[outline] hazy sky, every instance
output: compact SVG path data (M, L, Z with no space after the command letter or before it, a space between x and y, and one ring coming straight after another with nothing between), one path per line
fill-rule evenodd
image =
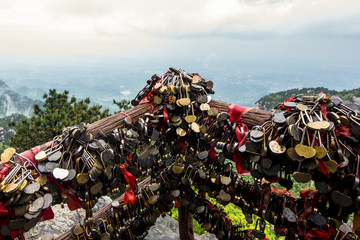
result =
M182 58L197 59L205 65L210 61L230 61L234 60L251 61L312 61L334 63L360 63L360 0L354 0L184 0L180 1L164 0L0 0L0 59L19 58L19 59L62 58L108 56L130 58Z

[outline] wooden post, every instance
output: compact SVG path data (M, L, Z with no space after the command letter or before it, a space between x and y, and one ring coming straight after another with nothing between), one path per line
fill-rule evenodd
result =
M194 240L193 223L193 218L191 213L184 207L180 207L178 210L178 218L179 230L179 234L180 240Z
M353 232L355 233L356 229L359 228L360 228L360 214L357 213L359 212L354 212L353 228Z

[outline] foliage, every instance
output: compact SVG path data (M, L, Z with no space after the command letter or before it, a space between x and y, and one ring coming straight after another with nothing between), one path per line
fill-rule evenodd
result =
M130 102L130 101L123 99L119 101L117 101L114 99L113 98L113 103L118 106L119 110L118 112L119 112L123 111L132 107L131 103ZM115 113L117 113L116 111Z
M247 222L245 216L240 208L233 204L229 204L225 206L220 205L222 204L217 203L215 199L209 198L208 198L213 204L217 204L217 206L222 206L227 216L228 217L232 220L232 224L235 225L241 225L241 228L238 229L242 230L251 229L255 229L256 221L258 217L254 216L253 217L253 221L251 224ZM272 226L267 222L265 229L265 233L267 238L270 239L284 239L284 237L278 236L275 235L274 231ZM198 223L194 218L193 223L193 227L194 233L198 234L199 235L206 233L208 233L203 229L202 228L200 223ZM176 220L178 221L178 209L174 208L172 208L172 209L168 214Z
M0 118L0 141L5 144L8 145L9 145L9 139L15 134L15 130L14 127L9 125L12 122L18 122L27 117L23 115L18 113L14 113L16 114L11 114L11 115Z
M13 113L15 114L11 114L11 115L0 118L0 125L2 128L3 126L5 130L7 130L11 128L8 124L15 121L16 122L20 121L25 118L27 117L23 115L18 113Z
M194 219L193 220L193 229L194 233L198 234L199 235L206 233L208 233L202 228L200 223ZM177 221L178 221L178 209L174 207L173 207L171 211L167 214L173 218Z
M63 93L59 93L54 89L50 89L48 94L44 94L43 98L45 99L43 106L41 108L38 104L34 104L33 109L34 113L32 117L24 119L17 123L13 122L16 127L16 135L11 138L10 142L12 146L16 146L18 150L23 151L37 145L39 145L51 140L55 136L59 134L64 127L76 125L80 123L80 122L91 123L105 117L109 116L109 109L101 110L102 106L98 105L89 106L90 102L89 97L82 100L77 100L75 96L69 97L69 93L66 89Z
M240 230L255 229L256 224L257 216L253 215L252 218L252 223L247 222L244 214L241 209L235 205L231 203L225 206L221 205L215 199L207 197L213 203L223 208L227 215L232 221L232 225L241 225ZM314 185L312 181L307 183L298 183L291 177L293 184L293 188L289 192L296 197L300 197L299 190L315 189ZM265 234L268 239L285 239L281 236L276 236L273 227L270 223L266 222ZM202 229L201 225L194 218L193 227L194 233L200 235L208 232ZM178 212L176 208L173 208L168 214L176 220L178 220ZM250 175L246 176L243 176L244 180L249 181L253 184L254 180ZM273 183L276 188L282 189L286 189L277 183ZM230 163L234 164L234 162L226 158L226 163ZM198 192L194 187L195 192Z
M331 96L335 95L340 97L345 101L353 101L353 97L360 97L360 88L355 88L357 89L339 91L331 90L328 89L323 87L319 87L315 88L305 88L299 89L297 88L270 94L267 95L261 98L257 101L255 105L256 105L261 109L267 110L271 110L274 107L280 103L281 103L287 98L289 98L300 94L309 95L315 95L319 93L325 93L329 96Z
M245 216L241 209L235 205L231 203L229 205L223 206L228 218L229 217L232 221L232 225L241 225L240 229L238 230L255 229L256 223L258 217L254 215L252 217L252 223L248 223L246 220ZM267 238L270 239L284 239L284 237L276 236L275 232L274 234L273 226L270 226L270 223L266 222L266 225L264 233L265 233ZM210 198L210 200L214 205L215 203L219 206L221 206L221 204L217 203L215 199Z
M1 142L0 143L0 153L1 153L7 148L8 148L10 147L6 145Z
M216 202L216 200L212 198L208 198L212 203L218 206L222 206L227 215L232 221L232 225L241 225L240 230L255 229L256 221L259 218L253 214L252 220L253 218L253 223L247 223L245 216L240 208L235 205L231 203L225 206L222 205ZM299 183L294 180L291 175L293 183L293 188L289 191L292 195L296 197L300 197L299 190L315 189L314 185L312 181L307 183ZM265 234L268 239L284 239L284 237L276 236L273 227L270 223L266 222ZM200 224L194 219L193 226L194 233L200 235L207 232L203 230ZM178 214L177 209L173 208L168 214L176 220L178 220ZM250 182L250 183L254 183L254 179L249 175L245 175L247 176L242 176L243 179ZM226 164L229 163L233 164L233 168L235 169L235 164L232 160L226 159L225 162ZM286 189L277 183L273 183L274 186L280 189ZM194 187L195 192L198 192Z

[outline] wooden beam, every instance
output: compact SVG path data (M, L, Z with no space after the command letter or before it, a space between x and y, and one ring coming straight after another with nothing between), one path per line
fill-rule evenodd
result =
M272 113L268 111L252 108L245 114L243 122L251 129L252 127L257 125L261 125L265 122L271 120L272 114ZM221 110L221 111L226 112L227 112L228 107L232 104L229 103L217 100L211 100L210 105Z
M356 233L356 231L359 227L360 229L360 215L359 213L355 211L354 213L353 228L353 233Z
M111 215L111 207L112 209L111 203L104 207L96 213L95 213L93 217L95 223L97 220L101 218L104 219L109 216ZM138 183L138 187L140 191L142 189L145 187L150 183L151 179L151 177L149 177L142 181L143 182ZM72 239L70 236L70 232L68 231L57 237L56 240L67 240ZM115 201L122 202L124 198L124 194L121 195L121 196L114 200Z
M130 116L135 121L146 113L151 113L154 108L150 102L145 104L139 105L130 109L124 111L125 114L119 113L113 115L103 119L97 121L93 123L88 126L88 132L92 133L95 138L99 137L99 130L101 130L107 135L111 134L114 129L123 127L124 123L123 121L126 116L126 114ZM252 108L252 109L247 112L244 117L244 123L250 128L256 125L260 125L267 121L271 119L271 112ZM215 100L210 101L210 105L219 109L226 112L228 108L231 104L226 102Z
M124 118L128 115L135 121L139 118L144 116L145 113L151 113L153 109L154 108L152 104L148 103L140 105L139 105L132 108L124 111L125 114L121 113L121 112L108 117L97 121L91 124L89 124L87 131L91 133L95 138L99 137L99 130L101 130L107 135L111 134L111 133L114 129L121 128L124 126Z
M179 207L178 212L178 218L179 230L179 234L180 240L194 240L193 223L193 218L191 213L184 207Z

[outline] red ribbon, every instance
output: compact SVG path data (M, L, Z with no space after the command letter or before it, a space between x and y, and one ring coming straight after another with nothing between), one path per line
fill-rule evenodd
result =
M174 198L174 203L175 201L174 207L177 208L181 207L181 203L178 198Z
M232 226L231 222L232 222L230 218L225 216L223 216L223 218L226 224L228 230L229 229L230 231L231 228L231 224Z
M305 239L307 240L320 239L324 240L328 239L333 235L337 232L336 231L334 227L332 225L329 227L326 225L325 224L323 231L321 231L317 229L314 228L312 229L306 234Z
M210 201L206 199L206 200L208 204L208 208L211 210L216 210L217 209Z
M318 194L318 191L316 190L300 190L300 197L303 198L313 197Z
M350 126L343 126L341 127L336 127L335 132L336 136L344 136L353 137L353 134L351 132Z
M123 111L118 114L122 114L129 118L131 121L132 123L133 121L133 120L130 115L129 115L125 112L124 113Z
M138 105L139 105L143 104L148 103L154 98L156 94L155 93L155 85L154 85L152 90L142 99ZM156 82L158 83L162 81L162 77L161 79Z
M136 200L136 195L134 193L133 189L129 189L129 190L125 192L124 198L123 202L127 203L134 204Z
M313 204L317 202L319 193L317 190L300 190L300 197L305 199L304 207L304 211L300 216L299 218L301 222L302 221L308 218L308 217L313 211ZM309 200L309 197L313 198L312 199L312 201Z
M10 215L8 210L0 200L0 227L0 228L7 223L10 219Z
M209 158L208 156L208 158L210 162L216 162L216 151L214 147L210 144Z
M249 175L249 172L245 170L242 169L242 165L245 160L245 158L237 148L233 154L233 160L235 161L237 170L240 175ZM245 137L247 131L248 133L248 128L244 123L243 125L244 131L245 133L243 138L241 138L241 132L239 135L239 127L240 126L236 127L236 134L239 144L239 146L242 146L245 142L246 138Z
M247 131L248 133L248 129L247 125L243 124L242 122L247 112L253 108L232 104L228 107L227 113L229 114L229 119L231 123L237 123L238 125L235 130L235 133L238 140L238 147L242 146L245 142L246 138L245 138ZM235 161L237 170L240 175L247 175L250 173L249 172L242 169L242 165L245 160L244 156L237 150L233 153L233 160ZM242 127L244 132L244 136L242 138L241 135L241 128Z
M229 115L229 119L231 123L241 123L247 112L253 108L247 107L246 107L234 104L232 104L228 107L227 112Z
M326 103L322 103L321 106L321 111L324 116L327 116L327 110Z
M4 180L5 178L9 173L9 166L5 165L4 164L4 168L0 171L0 181Z
M130 151L130 153L126 158L127 161L131 161L132 159L132 153Z
M130 185L131 189L135 189L136 180L135 176L134 176L128 171L127 170L125 165L121 164L120 165L119 167L123 170L123 174L126 181L129 185Z
M49 174L47 174L48 180L52 182L58 186L62 192L68 196L69 197L68 202L70 201L70 204L69 203L68 206L70 205L71 208L72 209L68 208L72 211L77 209L81 207L81 203L82 203L80 199L75 196L76 195L71 194L59 184L55 178ZM70 200L71 199L73 200Z
M21 229L11 230L10 228L10 233L11 239L16 239L14 238L20 237L21 240L25 240L25 239L23 235L23 230Z
M292 97L292 98L285 99L285 100L282 105L283 109L285 107L284 104L286 102L291 102L296 99L296 97ZM286 111L289 111L291 109L287 108L286 107Z
M53 212L51 207L49 207L43 210L41 215L37 218L39 218L39 222L49 220L54 219L54 212Z
M164 104L163 116L163 120L162 125L163 132L165 132L168 118L168 113L166 104Z
M285 99L284 103L287 102L291 102L296 99L296 97L292 97L292 98Z
M242 165L245 160L245 158L240 152L236 151L235 152L233 155L233 158L236 164L236 168L239 174L239 175L244 176L244 175L248 175L251 174L247 171L243 169L242 170Z
M42 151L41 150L40 146L38 146L31 149L26 151L21 153L22 154L17 155L23 164L28 160L25 159L28 159L33 163L36 165L37 165L37 161L35 160L35 156L38 152ZM33 167L30 163L29 168L33 168Z
M288 191L284 189L280 189L275 186L276 185L271 185L271 192L281 196L285 196L283 195L287 196L292 197L291 193Z
M66 203L70 211L74 211L80 208L81 208L82 204L82 202L77 200L80 200L78 199L72 198L70 197L67 201Z
M32 148L31 147L31 151L33 155L33 157L38 153L41 151L41 146L40 145ZM34 159L35 161L35 158Z
M179 137L177 141L178 144L180 144L180 151L181 153L185 153L186 147L186 138L185 136L183 137Z
M123 170L123 174L126 181L130 186L130 188L129 190L125 192L124 199L123 201L126 203L134 204L136 200L136 196L134 192L135 188L136 180L135 176L134 176L128 171L126 169L125 165L121 164L118 166Z
M276 235L279 235L283 233L284 233L286 236L288 232L288 228L284 227L280 227L279 225L274 225L274 230Z
M317 159L319 164L319 168L322 173L329 178L330 177L329 174L328 169L325 163L324 164L324 160L320 159Z
M9 216L9 211L8 210L0 200L0 216Z

